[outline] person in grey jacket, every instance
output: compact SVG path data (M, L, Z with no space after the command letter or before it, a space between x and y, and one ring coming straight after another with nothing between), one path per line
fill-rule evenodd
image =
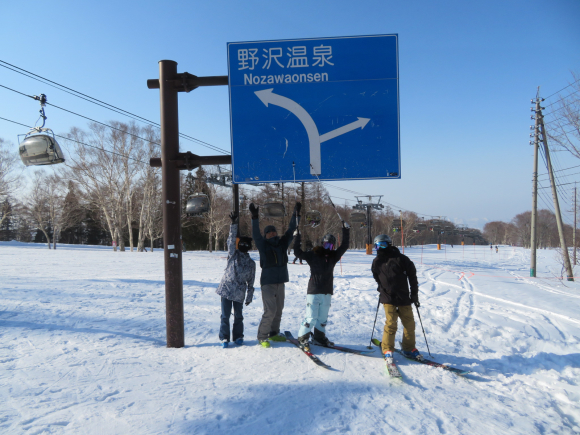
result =
M286 341L285 335L280 334L280 326L285 296L285 283L289 281L287 251L293 239L293 233L296 228L296 220L301 208L301 203L297 202L287 230L283 236L279 237L275 227L271 225L266 226L263 237L260 232L259 223L259 208L251 202L249 209L252 215L252 236L260 255L260 265L262 269L260 280L264 312L258 328L258 341L264 347L270 347L270 341Z
M244 301L246 306L252 302L253 296L256 265L248 253L252 243L252 237L240 237L236 250L236 239L238 228L237 219L238 215L233 211L230 216L232 222L227 242L228 250L228 258L225 272L216 292L221 298L221 322L219 334L219 338L222 343L222 347L227 348L230 341L230 319L232 306L234 311L234 320L232 334L233 341L238 345L243 345L244 331L242 310Z

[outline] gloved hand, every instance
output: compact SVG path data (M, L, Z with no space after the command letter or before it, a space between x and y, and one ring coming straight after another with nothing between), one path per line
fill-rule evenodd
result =
M294 208L294 213L297 217L300 213L301 209L301 204L300 202L296 202L296 204Z
M414 305L418 308L420 307L419 298L418 300L418 295L413 295L411 299Z
M232 211L229 216L231 220L232 224L235 224L237 220L238 216L238 214L234 211Z
M247 306L251 303L253 298L251 296L250 298L246 298L245 305Z
M349 224L345 221L342 221L343 228L351 229L349 228L351 228Z
M249 210L252 216L252 219L258 219L258 217L259 207L256 207L252 202L249 206Z

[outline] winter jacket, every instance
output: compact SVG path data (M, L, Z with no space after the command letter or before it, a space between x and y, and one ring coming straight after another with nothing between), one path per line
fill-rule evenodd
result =
M236 239L238 224L232 224L227 242L228 250L228 257L227 264L224 275L216 291L218 295L232 301L243 303L245 298L246 303L251 302L253 298L255 273L256 267L255 261L251 259L250 255L236 249ZM248 291L246 297L246 286Z
M311 276L308 283L307 294L333 294L333 275L334 267L349 247L349 228L342 228L342 242L340 246L337 250L329 250L319 246L315 247L312 251L303 252L300 246L301 236L297 234L294 246L294 252L297 257L305 261L309 264L311 272Z
M287 251L293 239L293 233L296 228L296 217L293 213L287 232L282 237L276 236L267 240L260 232L259 223L259 219L252 219L252 237L260 255L260 265L262 269L260 280L261 285L285 283L289 281L288 268L288 260Z
M380 294L380 302L384 304L391 304L397 306L412 305L412 299L418 295L418 284L415 265L408 257L404 255L394 246L389 247L377 250L377 256L373 261L371 270L374 278L379 285L378 290Z

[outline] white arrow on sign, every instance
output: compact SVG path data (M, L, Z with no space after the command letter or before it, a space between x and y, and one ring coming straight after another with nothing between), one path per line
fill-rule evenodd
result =
M286 109L292 113L299 119L306 129L309 140L310 158L310 168L311 175L321 175L321 162L320 143L324 142L351 131L358 128L364 128L370 120L369 118L358 118L358 120L320 136L317 127L312 118L304 108L294 101L288 98L272 92L273 88L254 92L267 108L269 104L276 105Z

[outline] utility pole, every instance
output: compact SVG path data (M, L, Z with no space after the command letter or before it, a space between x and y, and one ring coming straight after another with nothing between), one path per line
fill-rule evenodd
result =
M563 257L567 273L567 281L574 281L572 268L571 266L568 249L565 242L563 225L557 193L555 180L552 167L547 140L547 136L543 120L542 109L540 106L536 115L539 119L540 123L540 129L548 168L551 184L553 198L558 230L560 238L560 243Z
M534 131L533 135L534 139L533 143L534 145L534 155L533 178L532 206L531 225L531 254L530 273L530 277L536 277L536 257L537 239L536 241L537 233L537 217L538 169L539 134L539 119L538 114L540 110L540 105L539 86L535 102L536 104L532 110L537 114L532 116L535 122Z
M400 219L401 233L401 237L402 253L404 254L405 245L404 242L404 232L402 216L402 212L403 211L399 210L400 214Z
M577 189L575 186L574 191L574 220L573 241L573 262L575 266L577 263L576 244L576 240L577 218Z
M177 62L163 59L159 64L159 79L147 80L148 89L160 89L161 158L150 158L150 167L162 167L163 233L165 272L165 287L167 347L179 348L184 346L183 276L182 267L181 220L180 183L180 170L191 170L203 165L231 164L231 155L213 156L198 156L189 152L179 153L178 100L178 92L188 92L200 86L228 85L228 76L199 77L186 73L177 74Z

